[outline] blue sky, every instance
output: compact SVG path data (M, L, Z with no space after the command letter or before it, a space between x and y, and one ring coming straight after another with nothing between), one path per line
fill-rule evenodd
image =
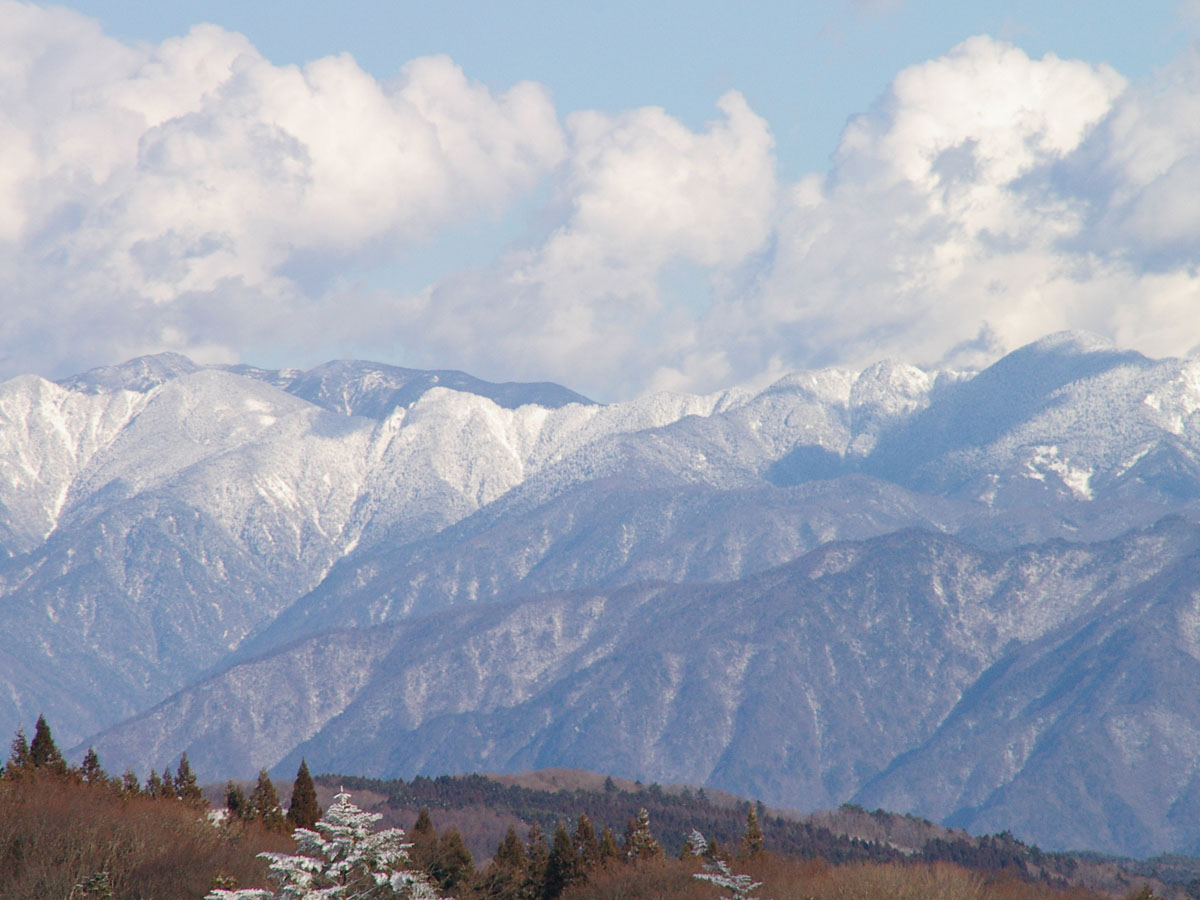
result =
M0 378L24 372L58 375L166 348L207 360L306 365L334 356L362 356L405 365L461 368L491 379L556 379L607 400L655 389L708 390L814 365L860 366L890 356L929 366L974 367L1048 331L1079 327L1155 355L1188 353L1200 343L1200 219L1186 198L1200 187L1200 122L1195 4L862 2L710 4L123 2L52 7L4 3L0 109L15 136L0 143L8 217L0 216L0 301L11 313L0 327Z
M1131 78L1142 78L1175 57L1188 42L1192 22L1179 0L1151 0L1135 5L1115 0L1088 2L905 2L901 0L730 3L722 2L609 2L596 4L549 2L379 2L301 3L278 0L198 2L90 0L66 5L99 19L110 34L125 40L155 42L186 32L195 23L212 22L245 34L268 59L277 64L301 64L322 56L347 53L379 80L394 77L403 63L417 56L447 53L472 77L498 89L526 79L548 85L560 111L662 106L695 129L712 117L715 100L726 90L737 88L771 125L777 141L781 175L792 177L826 168L846 119L867 109L901 68L938 56L972 35L986 34L1015 43L1032 56L1055 55L1107 63Z

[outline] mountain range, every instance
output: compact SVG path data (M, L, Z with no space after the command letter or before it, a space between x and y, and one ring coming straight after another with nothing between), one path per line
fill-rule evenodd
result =
M25 375L0 384L0 634L0 725L13 730L44 712L66 744L94 745L108 768L146 771L188 757L202 778L247 777L265 766L290 777L302 755L314 770L388 776L569 766L651 781L708 785L805 811L850 802L910 812L975 831L1008 829L1047 848L1087 848L1125 854L1200 851L1200 359L1154 360L1074 332L1041 339L977 373L931 371L889 360L859 372L824 369L704 396L658 394L602 405L554 384L491 384L464 374L341 360L307 371L199 365L177 354L146 357L58 381Z

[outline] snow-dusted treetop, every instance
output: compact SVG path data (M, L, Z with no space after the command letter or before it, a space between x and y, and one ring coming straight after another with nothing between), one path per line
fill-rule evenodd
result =
M270 876L279 886L278 894L264 889L213 890L205 900L364 900L399 898L406 900L438 900L438 896L423 874L410 868L409 844L402 829L393 828L374 833L373 828L382 816L366 812L352 803L349 795L342 790L313 830L295 829L297 854L263 853L262 857L270 860Z

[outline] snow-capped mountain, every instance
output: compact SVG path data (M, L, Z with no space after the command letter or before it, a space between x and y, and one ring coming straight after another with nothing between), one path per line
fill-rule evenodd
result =
M0 384L0 633L0 728L46 715L66 741L92 741L110 768L164 766L185 750L203 777L226 777L307 758L321 767L383 775L571 763L645 779L705 782L799 808L859 798L983 828L1011 827L1052 847L1080 841L1070 809L1106 809L1100 774L1138 758L1130 738L1092 735L1086 751L1061 737L1069 722L1118 722L1183 735L1200 730L1200 710L1155 708L1153 723L1126 695L1139 674L1158 670L1132 661L1110 691L1071 701L1071 641L1097 640L1124 621L1179 648L1174 697L1185 690L1200 614L1185 614L1200 517L1200 360L1151 360L1080 335L1056 335L1017 351L981 373L932 372L890 361L860 371L797 372L763 389L737 388L707 397L663 394L602 406L555 385L488 384L466 375L343 361L306 371L200 366L178 355L151 356L53 383L30 375ZM1163 751L1146 796L1166 798L1158 820L1148 799L1135 827L1110 829L1104 849L1171 849L1200 843L1177 772L1181 751ZM1019 802L1047 789L1057 775L1094 788L1077 803L1023 811ZM1164 578L1177 587L1169 616L1134 616ZM1052 688L1057 685L1056 727L1024 722ZM1126 713L1093 706L1124 695Z

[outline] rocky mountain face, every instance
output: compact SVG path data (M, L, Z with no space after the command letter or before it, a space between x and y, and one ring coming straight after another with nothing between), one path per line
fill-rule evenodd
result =
M314 768L381 776L568 765L650 780L707 784L803 810L851 801L916 813L977 831L1009 829L1046 847L1085 847L1128 853L1200 849L1200 794L1192 770L1200 745L1200 360L1150 360L1079 335L1056 335L1017 351L981 373L928 372L899 363L792 374L770 386L701 397L663 394L602 406L555 385L493 385L465 375L341 361L306 372L199 366L180 356L149 357L52 383L29 375L0 384L0 634L0 728L47 715L61 739L94 744L109 769L164 767L185 751L202 777L247 776L268 765L290 776L302 754Z

